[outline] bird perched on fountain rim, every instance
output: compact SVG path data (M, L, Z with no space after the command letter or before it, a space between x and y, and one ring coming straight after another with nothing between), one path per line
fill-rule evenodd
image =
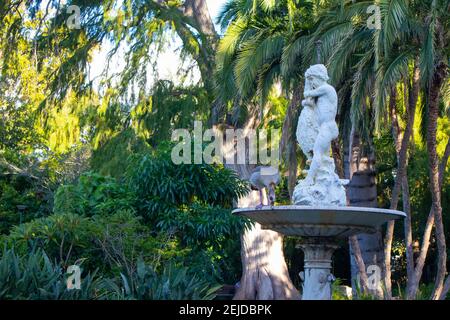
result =
M260 209L264 206L263 201L263 190L266 188L270 207L274 205L276 197L275 196L275 187L280 183L281 179L278 169L274 167L270 166L259 166L253 170L249 180L251 184L253 190L259 190L260 204L255 209Z

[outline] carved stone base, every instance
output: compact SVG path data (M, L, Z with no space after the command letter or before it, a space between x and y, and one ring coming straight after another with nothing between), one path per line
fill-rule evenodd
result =
M346 194L344 186L348 184L348 180L339 179L338 175L335 172L335 167L333 159L330 157L322 160L322 165L317 172L317 175L312 183L306 179L300 180L296 187L293 194L293 202L295 205L314 206L346 206Z
M331 273L332 254L338 246L328 243L308 243L300 245L300 246L303 251L305 256L304 261L304 270L305 268L303 279L303 291L302 300L331 300L332 296L331 285L335 278Z

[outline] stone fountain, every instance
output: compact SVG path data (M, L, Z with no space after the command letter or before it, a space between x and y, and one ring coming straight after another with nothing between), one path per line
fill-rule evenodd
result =
M305 258L304 265L303 300L331 300L331 287L334 277L331 273L333 252L337 247L340 239L362 233L375 233L380 226L388 221L406 217L403 212L392 210L347 206L345 187L350 181L339 178L335 172L335 164L330 154L331 142L338 137L338 128L335 121L338 100L336 90L326 82L329 80L326 67L320 63L310 67L305 74L305 84L304 99L302 103L303 109L298 121L297 139L301 149L308 159L309 169L304 171L306 178L300 180L294 191L292 201L294 205L284 206L269 206L235 209L233 213L246 217L260 224L263 229L269 229L285 235L303 237L301 247L304 252Z

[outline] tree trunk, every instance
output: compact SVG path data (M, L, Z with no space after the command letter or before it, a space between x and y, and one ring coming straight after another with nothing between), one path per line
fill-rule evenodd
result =
M412 236L411 215L409 191L409 185L407 175L408 154L407 153L414 126L416 108L419 92L420 70L417 66L416 61L412 79L412 87L409 84L406 78L404 82L404 103L406 107L407 115L407 122L404 134L402 135L400 126L398 120L396 101L396 91L392 92L389 106L392 128L392 133L396 151L399 173L402 168L401 176L397 175L394 189L400 185L402 192L403 210L406 214L404 225L405 242L406 250L407 272L407 287L409 286L414 276L414 264ZM387 262L385 281L387 290L388 298L392 297L391 286L390 264L391 254L391 247L393 235L394 222L389 222L388 226L388 230L386 234L386 243L388 244L385 249L385 258ZM393 193L393 199L391 202L391 209L397 209L392 206L397 206L399 195L397 192L395 200Z
M440 295L439 300L445 300L447 295L450 290L450 276L448 276L444 284L443 289Z
M406 213L406 217L404 223L405 247L406 251L407 275L407 292L411 282L414 278L414 253L413 246L412 223L411 210L410 199L410 195L408 179L406 175L403 177L402 186L403 208L403 212Z
M241 279L234 298L236 300L277 300L300 299L299 293L292 283L285 260L283 250L283 237L278 233L268 230L263 230L259 224L254 223L252 227L245 230L241 238L241 253L243 272ZM236 172L242 180L248 180L255 165L235 164L226 164L226 167ZM249 195L243 198L239 199L237 206L241 208L250 207L254 207L259 204L259 193L253 190ZM255 115L248 122L245 129L256 127ZM225 145L224 151L233 152L236 161L235 147Z
M360 288L361 292L365 294L369 293L368 276L367 277L366 266L364 260L363 261L361 250L357 236L353 236L349 237L349 243L351 250L353 253L352 257L356 262L357 271L360 276L360 284L357 283L355 284L360 286Z
M178 35L186 47L192 47L194 41L199 49L195 52L191 52L193 58L197 63L201 76L203 84L209 93L213 93L215 86L214 78L215 64L215 52L219 39L219 37L215 29L214 24L209 11L206 0L185 0L177 12L181 18L172 20L176 27L175 29ZM164 8L169 8L169 0L154 0L154 3ZM192 32L193 28L196 32Z
M392 193L390 209L396 210L400 199L401 186L407 184L407 167L409 143L411 138L414 126L415 113L419 90L419 82L420 72L416 63L412 79L413 87L410 89L405 80L404 97L405 103L407 110L408 118L403 136L401 135L396 112L396 89L392 90L390 101L390 108L393 132L397 156L397 173ZM386 230L384 254L385 254L385 278L384 280L387 299L392 299L391 264L391 254L395 221L389 221ZM410 264L413 262L412 251L412 247L411 220L410 213L406 212L407 216L405 223L406 240L411 242L407 244L407 258ZM410 265L409 274L412 275L412 270ZM402 194L405 195L405 189Z
M341 148L339 142L339 138L334 140L333 140L331 144L332 154L336 169L336 173L337 173L339 177L344 178L345 176L344 169L344 165L342 157Z
M255 225L244 233L241 238L242 247L241 252L243 268L243 274L234 298L236 300L277 300L300 299L300 295L289 278L288 271L283 252L283 237L279 234L273 231L267 230L262 230L260 225L255 222ZM253 192L252 196L240 202L240 206L246 207L250 206L254 206L259 203L259 197L257 192Z
M202 39L200 43L200 52L201 58L197 60L202 73L202 79L209 90L213 90L214 88L215 53L219 38L210 15L206 0L185 0L183 7L183 15L193 21L192 23L199 32ZM202 60L201 64L198 60Z
M435 233L437 242L438 254L437 272L435 282L435 287L432 295L432 299L439 299L442 291L446 272L447 255L446 248L446 243L443 223L442 218L441 193L439 179L439 160L437 152L437 142L436 138L437 128L437 123L439 112L440 91L445 78L447 69L445 64L441 63L437 67L433 76L428 93L428 115L427 138L427 144L429 167L430 185L435 224Z
M283 237L278 233L268 230L263 230L259 224L255 223L251 228L247 229L241 237L241 254L243 270L242 277L234 298L236 300L277 300L300 299L300 295L290 279L283 251ZM238 207L254 207L259 204L259 195L257 191L252 191L248 196L239 200ZM239 165L234 168L242 179L249 179L251 172L251 166Z
M253 228L245 231L241 238L242 247L241 251L243 267L243 274L240 285L236 294L236 299L297 299L299 296L289 277L287 266L284 259L282 236L272 231L262 230L260 226L256 224ZM213 91L214 86L215 52L219 38L216 32L205 0L186 0L182 9L183 15L192 21L191 24L201 33L202 41L199 54L195 57L201 73L203 82L208 90ZM251 171L251 166L245 165L229 165L228 168L236 171L241 179L248 179ZM239 201L239 206L255 206L255 194L253 193ZM219 118L216 111L217 106L215 101L212 105L212 123L216 124ZM254 117L247 122L247 127L254 127ZM181 31L180 37L185 40L190 39L183 36Z
M363 156L361 150L361 143L359 135L353 128L350 137L350 141L344 152L345 157L344 166L345 179L350 179L350 183L347 189L347 193L349 205L363 207L377 207L377 195L374 166L374 153L372 152L367 156ZM377 265L382 271L383 261L383 250L381 232L379 231L374 234L360 234L356 236L357 241L350 246L351 264L351 275L353 292L355 295L357 286L364 288L366 285L362 283L357 284L357 276L362 270L365 273L360 275L360 279L367 279L365 267L371 265ZM369 290L369 293L379 297L382 296L381 288L377 290ZM354 244L359 243L361 257L358 257L358 249ZM352 238L349 243L352 244Z
M416 260L416 265L415 267L413 281L408 289L408 299L414 299L417 293L424 266L430 243L431 234L434 224L434 215L433 206L432 206L429 213L426 225L424 231L422 243L419 255ZM446 167L450 156L450 138L449 138L439 169L439 179L440 189L442 189L442 185Z

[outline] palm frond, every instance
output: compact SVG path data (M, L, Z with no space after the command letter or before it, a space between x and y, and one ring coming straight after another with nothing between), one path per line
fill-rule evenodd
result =
M353 123L361 125L360 132L368 137L370 125L367 121L367 117L370 98L374 83L374 54L373 49L370 52L363 56L356 66L357 68L353 80L352 96L351 97L352 102L350 114ZM375 122L375 127L378 125Z
M377 78L380 84L378 90L375 90L376 97L378 101L378 107L375 111L377 120L378 124L382 113L382 109L384 110L387 104L386 103L387 99L390 94L391 90L396 87L397 83L403 78L408 78L409 64L413 56L413 51L406 51L398 54L395 58L390 61L385 61L380 67L377 71Z
M436 26L435 19L431 19L429 23L426 27L426 32L423 46L421 49L420 60L421 78L423 87L427 87L434 73L435 69L435 59L436 55L435 46L435 30Z
M237 90L234 74L234 65L238 50L238 45L245 35L245 21L238 19L237 21L230 25L225 35L220 42L216 55L216 68L217 86L216 91L218 99L223 103L232 100Z
M279 34L271 35L266 38L264 33L252 39L246 41L243 45L237 57L235 68L234 68L237 86L242 97L248 97L252 87L253 87L257 78L258 72L263 65L281 57L285 41L283 36Z
M380 0L379 4L380 8L381 17L383 17L382 22L383 26L381 30L385 54L388 56L394 43L404 32L402 32L408 25L408 0Z
M270 65L267 65L260 73L258 77L257 92L257 96L259 96L261 106L263 107L267 104L267 99L274 84L280 77L281 65L275 62Z
M281 72L282 76L286 79L294 77L302 68L304 57L306 45L311 37L306 35L305 35L301 35L286 46L283 51L281 61Z
M367 52L371 44L367 41L372 33L372 30L366 29L361 29L361 30L354 32L352 36L344 39L338 43L329 59L329 73L333 83L339 83L345 80L345 78L348 74L347 70L351 69L356 63L356 61L361 52Z

